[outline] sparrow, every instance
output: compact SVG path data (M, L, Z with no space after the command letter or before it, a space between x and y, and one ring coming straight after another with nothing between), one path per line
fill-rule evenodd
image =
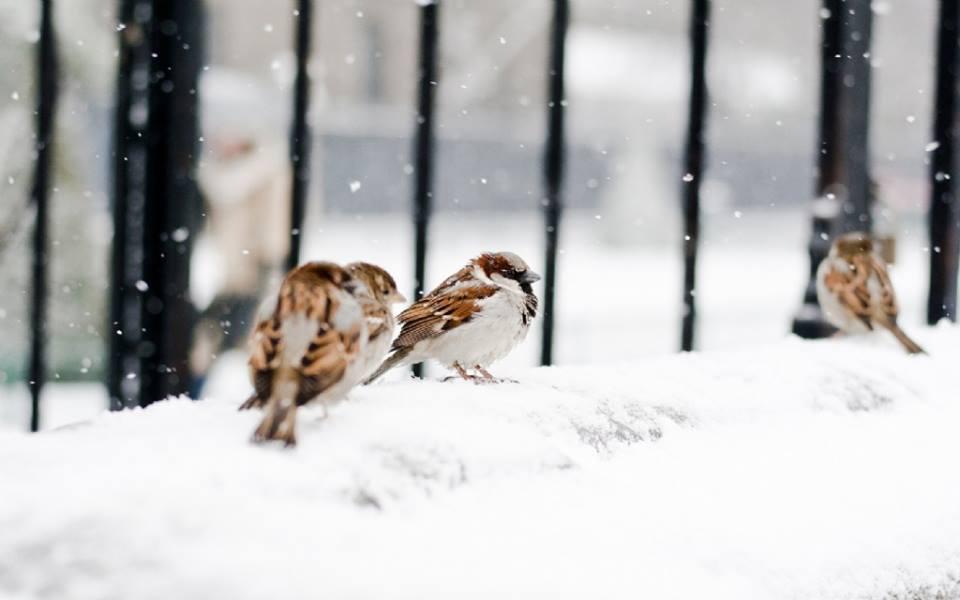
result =
M867 234L855 232L842 235L834 242L828 255L820 264L817 271L817 296L827 320L841 331L851 334L866 333L879 326L891 332L910 354L926 353L923 349L903 332L897 324L898 306L894 291L885 264L873 253L873 243Z
M343 268L330 262L310 262L294 269L285 276L278 294L262 306L252 335L249 369L255 393L239 408L264 408L264 417L251 438L255 442L278 440L291 447L296 444L295 424L296 408L310 402L321 402L326 416L326 407L341 400L352 387L362 379L361 360L368 338L367 325L361 305L354 295L359 283Z
M392 345L391 354L365 382L369 384L393 367L435 359L464 379L479 383L499 381L486 370L489 365L507 355L524 339L537 312L538 301L530 285L540 279L518 255L508 252L481 254L401 313L398 317L402 330ZM470 374L467 370L475 370L480 376Z
M355 262L346 265L345 269L359 285L354 295L360 303L368 330L368 340L360 358L362 365L359 369L363 377L369 376L377 366L381 364L390 349L390 345L394 335L396 319L391 308L392 304L406 302L405 298L397 289L395 281L387 271L378 266L363 262Z

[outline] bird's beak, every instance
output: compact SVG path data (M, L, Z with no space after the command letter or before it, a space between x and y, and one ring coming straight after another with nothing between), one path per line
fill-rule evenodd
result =
M390 302L395 303L404 303L407 301L405 296L399 292L394 292L389 299Z
M533 271L527 270L521 277L521 281L524 283L532 283L540 280L541 276Z

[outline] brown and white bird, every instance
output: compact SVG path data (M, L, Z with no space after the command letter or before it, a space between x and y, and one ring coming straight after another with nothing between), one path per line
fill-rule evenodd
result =
M252 436L254 442L280 440L290 447L296 443L295 423L296 409L309 402L321 402L324 408L342 399L351 388L363 378L361 359L367 342L367 326L360 303L353 296L358 284L346 270L336 264L325 262L310 262L292 270L282 282L278 295L263 306L251 340L250 372L255 392L240 409L264 408L264 417Z
M354 294L361 306L368 330L368 340L360 359L362 363L360 370L362 377L367 377L377 368L388 354L395 330L396 319L391 308L392 304L406 302L405 298L397 289L395 281L387 271L378 266L363 262L355 262L345 266L349 274L360 284Z
M365 383L370 383L395 366L418 363L428 359L436 360L465 379L477 382L493 382L497 381L485 368L510 353L525 337L536 314L538 302L530 284L540 279L518 255L508 252L481 254L400 314L401 332L392 345L392 353ZM479 375L471 375L467 370L475 370Z
M841 331L851 334L866 333L879 326L890 331L910 354L925 353L923 349L903 332L897 323L899 309L893 288L884 262L874 254L872 240L865 233L855 232L843 235L836 239L828 255L819 265L817 273L817 290L818 300L827 320Z

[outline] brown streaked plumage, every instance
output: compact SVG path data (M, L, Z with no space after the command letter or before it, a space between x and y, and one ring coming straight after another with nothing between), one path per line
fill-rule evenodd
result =
M401 333L394 342L393 349L401 349L413 346L420 341L453 329L470 320L480 309L479 301L493 296L497 290L497 286L481 284L459 289L451 289L439 293L435 290L418 302L403 311L398 317L402 326Z
M250 371L255 393L240 409L262 407L265 414L253 437L256 442L277 439L290 446L295 444L295 416L297 407L318 399L325 404L340 400L359 377L351 374L354 363L366 344L367 331L360 307L351 294L356 284L346 270L333 263L311 262L296 268L286 276L272 306L263 311L251 337Z
M379 266L364 262L354 262L344 267L360 285L355 294L362 308L368 331L368 342L360 360L363 362L362 377L366 377L378 366L388 353L396 325L396 321L391 308L392 304L406 301L403 295L399 293L393 277L385 270Z
M392 346L391 355L365 383L370 383L388 370L401 364L420 362L428 358L436 359L465 379L495 381L485 367L510 352L525 336L537 310L537 299L530 285L540 278L515 253L482 253L398 316L402 329ZM466 369L473 369L480 373L480 377L469 375Z
M874 254L872 240L865 233L855 232L840 237L835 241L829 254L818 267L817 284L818 299L828 321L843 332L850 333L862 333L873 330L876 325L889 330L910 354L925 353L923 349L904 333L897 323L899 307L885 264Z

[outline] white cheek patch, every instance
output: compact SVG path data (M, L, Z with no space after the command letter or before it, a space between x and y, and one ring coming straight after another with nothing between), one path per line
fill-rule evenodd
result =
M522 293L520 285L517 281L505 277L495 272L490 279L497 285L503 288L517 292Z

